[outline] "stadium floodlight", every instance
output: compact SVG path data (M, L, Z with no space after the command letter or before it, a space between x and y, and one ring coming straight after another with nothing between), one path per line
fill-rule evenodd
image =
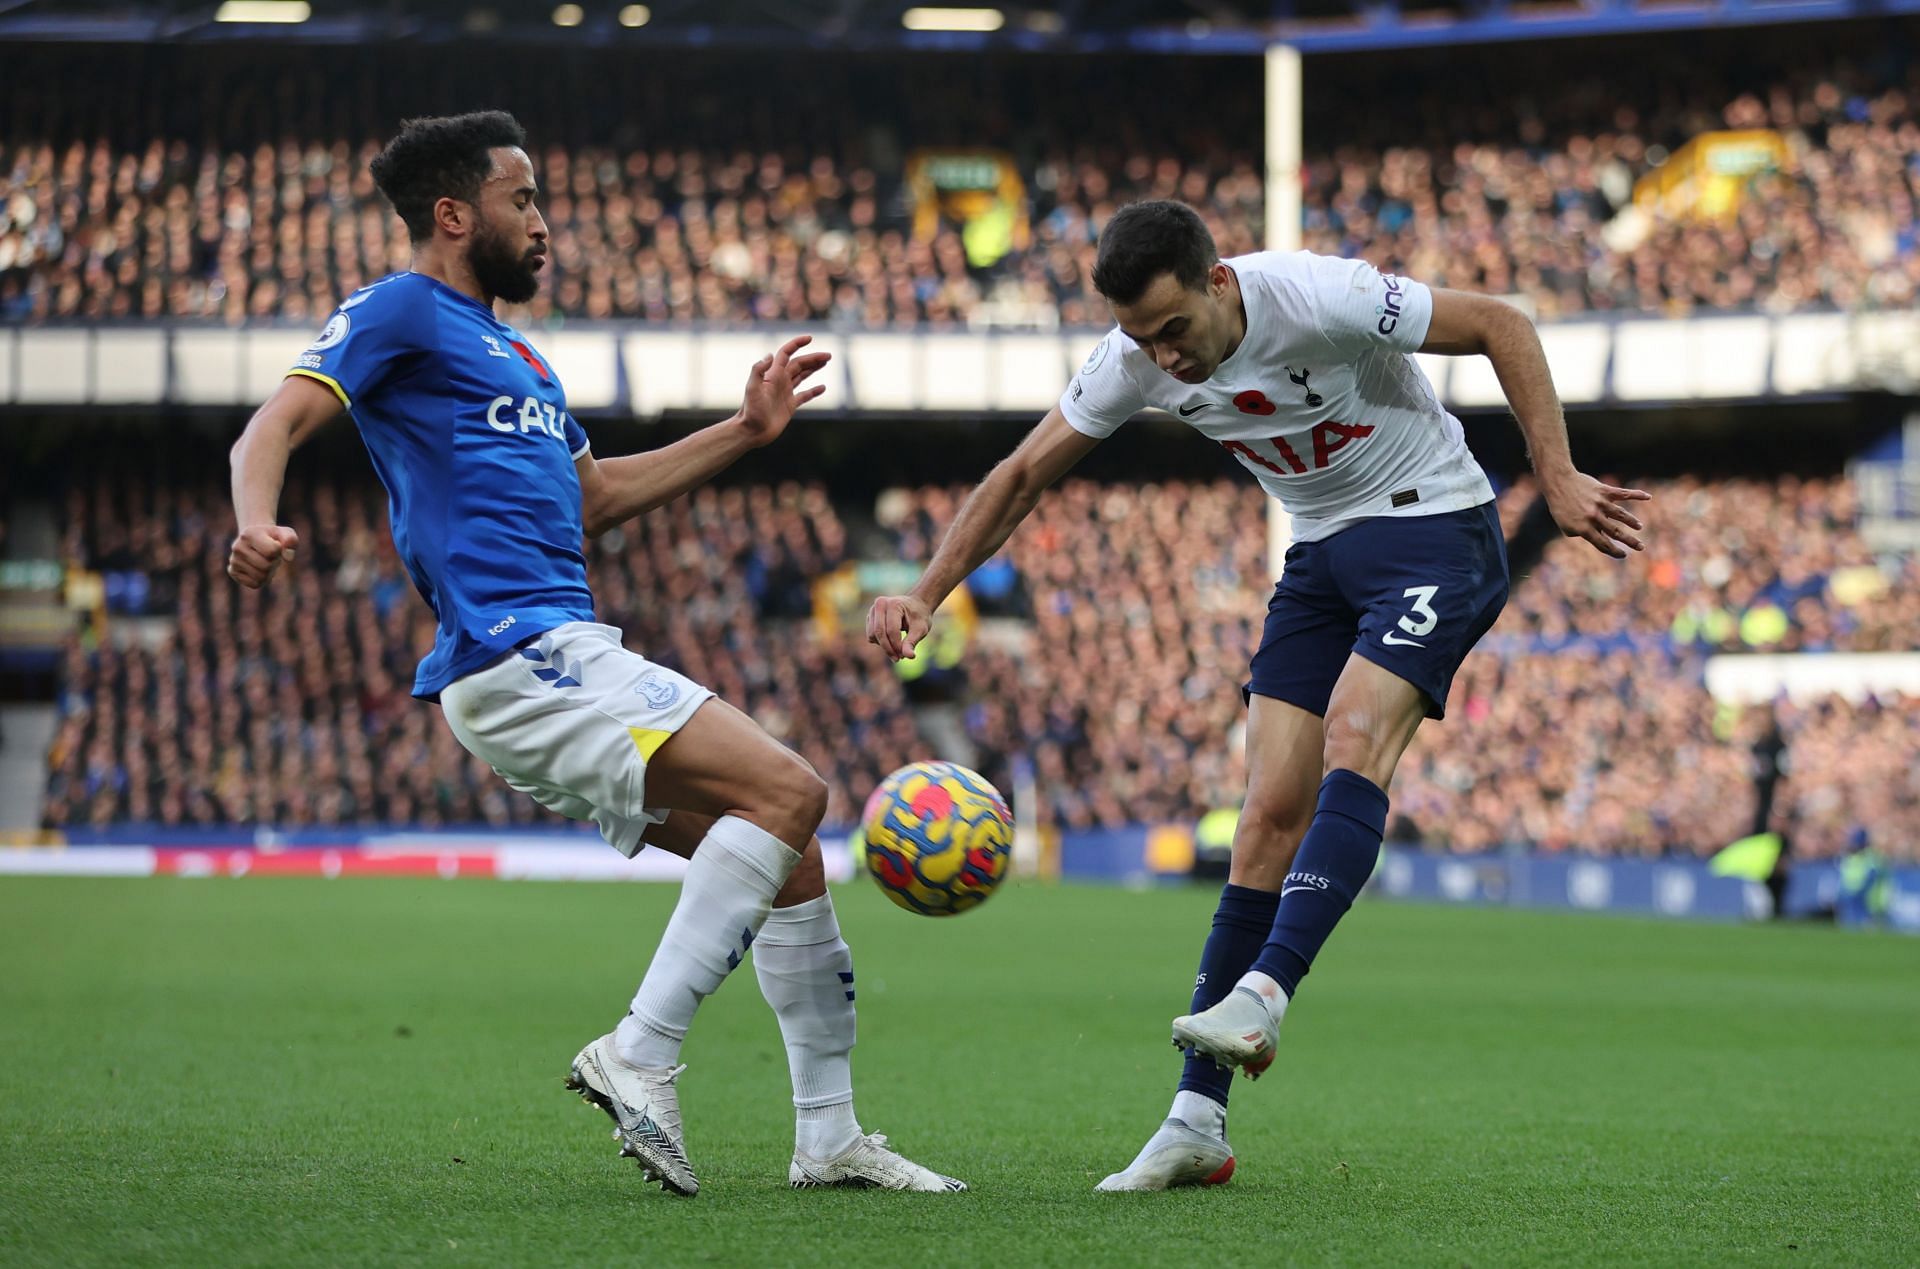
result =
M583 20L584 12L580 5L571 3L565 3L557 6L552 12L552 21L556 26L565 27L574 27L580 25Z
M902 16L902 26L909 30L933 31L993 32L1004 26L1005 16L999 9L983 8L916 7L907 9Z
M224 23L255 23L296 24L306 22L311 15L311 8L307 0L224 0L215 14L216 21Z
M647 25L651 18L651 9L645 4L629 4L619 10L617 17L620 26L628 28L638 28Z

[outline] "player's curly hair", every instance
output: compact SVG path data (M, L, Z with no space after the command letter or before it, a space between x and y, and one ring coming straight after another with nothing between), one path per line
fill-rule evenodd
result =
M492 168L490 150L497 147L525 147L525 131L512 115L502 111L482 111L453 116L413 118L403 121L399 132L370 164L372 178L406 225L412 242L419 245L432 237L434 203L443 196L473 203Z
M1158 276L1169 272L1188 290L1203 290L1211 267L1219 260L1216 245L1200 216L1188 205L1170 199L1133 203L1118 210L1100 235L1093 285L1110 303L1129 304L1136 302Z

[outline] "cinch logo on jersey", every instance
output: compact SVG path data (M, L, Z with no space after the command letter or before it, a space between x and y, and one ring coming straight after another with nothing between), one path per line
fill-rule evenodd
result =
M564 427L556 407L532 397L523 398L516 413L509 414L514 408L514 398L504 395L495 398L489 405L487 412L487 422L492 429L504 433L518 433L538 432L565 441Z
M1397 276L1382 274L1382 280L1386 289L1382 306L1376 310L1381 315L1378 325L1378 332L1383 335L1391 334L1397 327L1405 294Z

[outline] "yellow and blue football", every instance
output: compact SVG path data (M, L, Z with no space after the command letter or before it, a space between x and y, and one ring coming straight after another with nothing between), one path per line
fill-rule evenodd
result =
M930 761L911 764L889 775L867 801L862 818L860 847L866 868L891 901L912 913L948 917L975 908L989 897L1008 871L1014 824L1006 802L994 786L976 772L953 763Z

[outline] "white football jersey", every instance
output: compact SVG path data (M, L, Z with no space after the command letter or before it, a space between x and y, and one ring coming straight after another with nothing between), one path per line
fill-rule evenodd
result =
M1427 515L1470 508L1493 500L1493 489L1466 444L1461 423L1445 409L1411 354L1425 340L1432 314L1432 292L1420 283L1380 273L1364 261L1318 256L1304 251L1255 253L1225 261L1238 278L1248 326L1243 341L1208 381L1190 385L1170 376L1117 327L1095 348L1058 403L1066 422L1084 434L1104 439L1145 406L1169 411L1234 454L1291 515L1294 541L1316 541L1367 517Z

